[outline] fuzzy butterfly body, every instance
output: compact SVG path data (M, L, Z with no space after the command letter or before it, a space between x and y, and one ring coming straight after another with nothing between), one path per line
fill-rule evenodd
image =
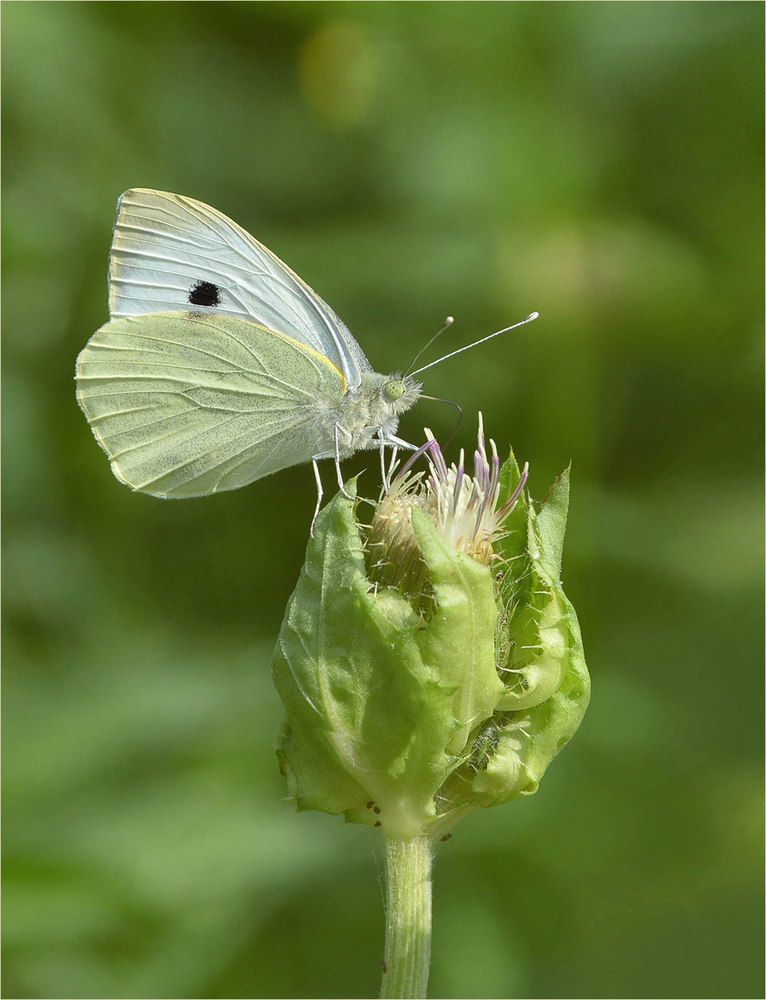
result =
M399 415L416 403L421 388L410 376L376 374L346 326L319 296L271 252L220 212L191 198L147 189L132 189L120 198L109 263L109 300L111 320L95 333L77 359L77 397L96 437L109 456L115 476L134 489L161 497L192 497L237 488L289 466L330 456L338 460L366 448L406 445L396 435Z

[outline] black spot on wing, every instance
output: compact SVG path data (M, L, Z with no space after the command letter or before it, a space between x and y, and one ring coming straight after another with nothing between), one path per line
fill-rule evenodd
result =
M220 289L214 283L207 281L197 280L188 292L188 302L194 305L209 306L217 306L221 304Z

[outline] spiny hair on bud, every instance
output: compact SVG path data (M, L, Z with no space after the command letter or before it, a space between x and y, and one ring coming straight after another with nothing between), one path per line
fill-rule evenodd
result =
M506 686L510 688L511 682L511 677L513 677L513 688L523 694L529 690L530 686L529 682L524 674L524 668L520 668L505 666L498 666L498 673Z
M433 799L437 815L443 815L460 804L460 800L457 798L453 798L443 794L441 790L436 792Z

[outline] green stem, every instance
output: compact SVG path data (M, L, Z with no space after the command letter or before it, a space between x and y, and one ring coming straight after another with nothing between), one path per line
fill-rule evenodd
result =
M422 1000L426 997L430 962L432 889L431 875L432 847L429 838L422 836L410 839L386 838L386 930L383 977L380 997L384 1000Z

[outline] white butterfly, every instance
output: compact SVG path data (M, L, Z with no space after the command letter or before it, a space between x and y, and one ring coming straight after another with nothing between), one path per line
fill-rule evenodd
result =
M109 263L110 322L98 330L76 360L77 398L118 479L134 489L160 497L191 497L234 489L292 465L313 460L321 498L317 459L335 457L341 487L339 460L361 449L408 446L396 436L399 415L417 402L421 386L410 376L376 374L346 326L317 294L269 250L220 212L191 198L148 189L132 189L120 197Z

